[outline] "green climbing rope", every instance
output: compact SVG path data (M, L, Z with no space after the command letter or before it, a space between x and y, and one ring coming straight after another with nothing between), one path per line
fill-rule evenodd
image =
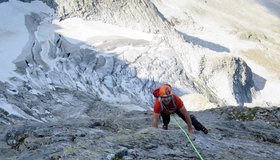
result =
M171 115L172 118L174 118L177 125L183 132L192 146L198 156L199 156L200 160L204 160L200 153L199 152L196 148L192 141L191 140L187 133L180 125L174 115Z

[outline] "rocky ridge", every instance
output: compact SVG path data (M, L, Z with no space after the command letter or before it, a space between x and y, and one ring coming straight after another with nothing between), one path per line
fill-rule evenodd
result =
M187 140L184 134L176 125L173 118L168 131L151 127L152 116L152 112L148 111L128 111L122 110L118 107L109 106L101 102L97 102L89 106L87 112L87 116L83 118L73 118L44 124L40 123L25 123L19 122L13 126L1 125L0 138L2 142L0 144L1 159L68 159L164 159L198 159L198 157ZM227 107L208 110L201 112L192 112L203 124L209 128L209 132L206 136L204 133L197 131L190 136L194 144L205 159L226 159L230 160L237 159L276 159L280 156L278 151L280 144L280 137L279 120L280 112L279 108L264 109L262 108L243 108ZM179 117L175 116L176 120L186 129L187 128Z

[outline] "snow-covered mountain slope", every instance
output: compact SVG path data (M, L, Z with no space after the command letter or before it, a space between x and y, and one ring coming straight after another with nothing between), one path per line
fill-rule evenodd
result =
M271 106L279 104L278 91L279 86L277 74L278 34L279 15L277 13L278 1L268 1L275 4L272 13L268 13L270 4L257 1L244 2L195 1L181 3L180 1L150 1L146 0L134 1L101 1L97 0L81 1L66 1L62 0L52 1L30 1L26 3L19 1L12 0L0 4L0 8L2 22L0 26L1 43L0 54L3 59L0 67L1 77L1 108L6 112L13 113L4 106L16 107L19 112L27 110L35 110L30 102L26 101L22 103L16 102L16 97L34 96L38 98L57 91L58 89L79 91L108 103L121 106L128 104L137 105L144 109L150 109L153 101L151 90L163 83L169 83L174 87L174 91L183 98L190 110L196 110L210 108L219 105L256 105L263 104ZM45 115L46 110L43 106L38 115ZM257 13L264 19L261 24L258 20ZM271 63L267 64L268 59Z
M64 4L64 1L57 1L58 7L56 7L58 15L62 18L74 17L77 16L87 20L100 20L104 22L151 33L157 33L156 35L162 37L155 37L154 39L157 43L152 46L169 46L161 49L161 50L167 48L167 53L172 55L179 63L177 66L181 66L186 75L198 92L202 93L212 101L221 104L243 105L244 102L251 102L253 87L253 83L251 80L251 73L246 64L232 57L216 55L216 53L198 47L185 42L185 40L181 33L176 31L174 27L164 16L152 2L148 1L116 1L112 3L105 1L89 1L83 2L77 1L73 1L66 5L60 5L64 8L59 7L59 4ZM228 81L229 82L224 85L226 89L222 89L216 82L216 74ZM212 64L216 61L227 61L229 64ZM174 87L184 90L184 85L177 86L175 84ZM168 79L167 82L174 84L173 80ZM236 75L245 75L247 76L236 77ZM172 61L164 62L165 63L173 63ZM222 73L226 70L229 74ZM160 83L164 83L164 81L160 79ZM136 66L136 69L143 66ZM80 14L84 12L89 14ZM148 53L152 55L156 53ZM204 70L205 67L209 70ZM182 94L188 93L187 91ZM156 49L154 52L158 52ZM164 67L163 70L167 70ZM155 77L159 77L156 74Z
M280 0L271 0L265 1L259 0L241 1L243 0L231 1L217 1L213 0L197 1L188 1L184 2L180 1L164 1L154 0L153 2L157 5L159 9L174 26L179 32L183 33L186 39L193 44L219 52L218 54L228 54L240 57L247 63L252 70L254 83L256 89L256 93L253 101L254 105L265 105L265 103L272 104L279 104L279 99L278 95L280 87L279 74L280 76L279 64L280 60L279 51L280 37L279 27L280 21Z

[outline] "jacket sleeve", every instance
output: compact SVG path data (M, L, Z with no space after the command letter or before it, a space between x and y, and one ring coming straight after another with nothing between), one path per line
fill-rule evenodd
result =
M181 98L176 95L174 95L174 97L175 103L179 110L180 109L184 106L183 100L182 102Z
M154 104L154 108L152 109L154 109L154 113L160 113L161 112L161 108L160 103L158 99L159 98L157 98Z

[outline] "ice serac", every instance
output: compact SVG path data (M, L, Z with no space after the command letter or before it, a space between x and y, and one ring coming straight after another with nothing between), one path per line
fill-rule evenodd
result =
M85 20L96 20L142 31L162 35L162 39L158 42L170 48L173 58L169 60L174 62L158 62L162 63L177 64L178 70L183 69L181 73L185 74L189 82L186 84L193 84L195 89L201 93L208 96L211 101L224 105L243 105L244 102L251 102L254 89L252 78L252 72L245 62L239 58L222 55L217 56L215 52L195 46L185 41L183 37L174 28L170 23L151 1L147 0L133 0L129 1L119 0L113 1L91 0L72 0L68 1L64 0L58 0L54 1L42 0L51 7L55 9L61 20L72 17L79 17ZM151 73L148 68L135 64L134 68L130 68L123 62L119 61L113 56L105 56L94 51L79 49L79 46L74 47L68 42L61 36L55 34L56 39L39 44L35 42L32 47L32 51L41 53L34 53L37 65L41 55L47 51L49 58L54 59L52 63L56 62L56 67L52 69L48 68L47 61L42 60L40 63L41 71L30 71L29 75L39 74L46 75L41 80L32 80L39 84L45 79L52 82L50 84L57 84L80 88L91 91L93 87L88 86L100 86L99 83L105 84L94 91L113 101L112 96L117 94L120 96L129 97L139 102L149 102L151 97L147 98L145 95L156 83L154 82L155 78L149 77L145 80L137 78L138 74L144 70ZM125 78L120 82L119 74L111 74L118 70L123 72L123 77L129 76L136 78L132 81L130 78ZM171 82L166 78L160 78L157 82L162 83ZM159 67L165 70L169 70L171 66L168 65ZM176 75L172 75L173 79L171 83L176 85ZM86 60L89 55L91 62ZM129 85L136 86L132 89ZM45 71L50 69L47 75ZM180 79L182 75L178 75L178 79ZM112 93L105 96L104 93ZM135 95L141 93L140 97ZM120 83L120 87L115 85ZM42 47L46 48L40 51ZM147 54L156 54L150 52ZM38 70L38 68L33 69Z

